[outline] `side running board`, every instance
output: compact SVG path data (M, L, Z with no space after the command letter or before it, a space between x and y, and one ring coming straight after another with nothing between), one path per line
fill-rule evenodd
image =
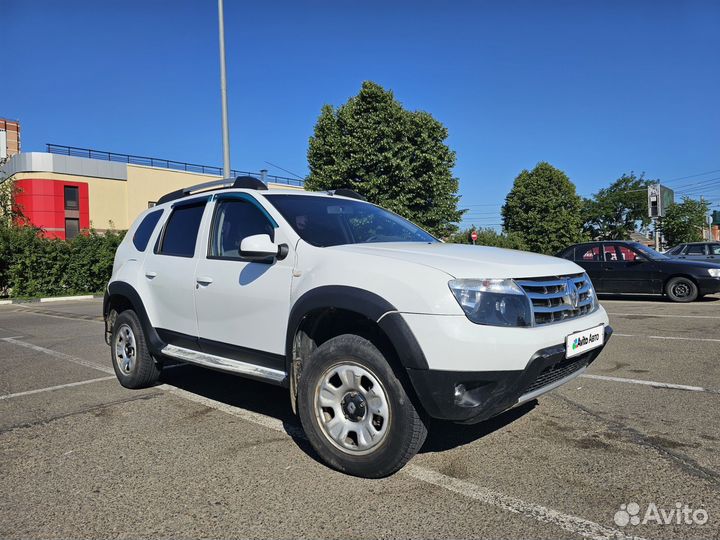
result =
M282 371L260 366L246 362L226 358L180 347L173 345L167 345L160 351L165 355L190 363L235 374L255 377L269 380L280 384L286 377L286 373Z

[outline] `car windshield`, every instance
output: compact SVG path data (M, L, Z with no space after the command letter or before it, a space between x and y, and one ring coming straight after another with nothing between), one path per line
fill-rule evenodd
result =
M639 243L632 243L631 245L634 249L638 251L647 257L651 259L669 259L669 257L665 255L660 253L653 249L649 247Z
M390 242L438 242L434 237L410 222L393 213L369 203L332 197L322 197L307 195L266 195L266 197L288 222L303 240L318 247L326 247L347 244Z

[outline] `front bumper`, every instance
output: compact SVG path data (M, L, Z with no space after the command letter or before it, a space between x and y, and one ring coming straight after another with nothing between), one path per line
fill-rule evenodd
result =
M716 293L720 292L720 278L710 277L697 278L698 284L699 293L703 295Z
M603 346L569 359L565 358L565 345L561 344L541 349L532 355L525 369L508 371L455 371L407 369L408 374L420 402L429 416L434 418L466 423L476 423L492 417L516 405L530 400L576 377L596 359L607 343L613 331L608 324L605 328L605 342Z

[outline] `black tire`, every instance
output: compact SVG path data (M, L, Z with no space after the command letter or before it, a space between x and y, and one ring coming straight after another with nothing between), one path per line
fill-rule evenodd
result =
M679 276L681 277L675 277L669 280L666 285L666 295L674 302L685 303L695 301L698 297L698 287L691 279Z
M298 387L298 410L303 427L311 445L328 465L346 474L367 478L381 478L393 474L405 465L420 449L427 435L425 426L399 380L383 355L370 341L355 335L342 335L329 340L316 349L304 365ZM356 379L358 392L343 384L338 387L337 395L345 394L339 409L344 411L340 421L346 426L359 426L369 422L375 427L387 422L383 434L378 436L379 431L372 431L378 440L370 439L375 446L362 450L358 441L358 432L351 431L344 440L352 447L354 432L357 448L343 450L327 431L334 417L324 411L330 407L320 408L319 390L324 381L331 382L335 375L328 375L334 370L349 369L369 374ZM382 393L382 410L387 412L387 420L370 412L379 399L378 394ZM348 407L352 407L352 411L364 411L364 416L359 421L348 415ZM348 399L365 399L357 395L367 396L367 401L357 407L348 404ZM373 377L380 387L373 385Z
M135 312L131 310L127 310L120 313L116 318L112 329L111 350L111 358L113 367L120 384L126 388L135 389L150 387L155 384L161 374L161 367L154 360L148 349L141 323ZM130 358L130 362L124 361Z

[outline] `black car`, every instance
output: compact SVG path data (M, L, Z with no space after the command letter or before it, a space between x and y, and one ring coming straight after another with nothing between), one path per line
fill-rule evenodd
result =
M571 246L559 252L557 256L572 260L585 269L599 293L628 293L665 294L672 300L678 302L690 302L705 295L720 292L720 265L708 262L673 259L639 243L626 241L585 242Z
M706 260L720 265L720 242L693 242L691 243L681 243L664 253L671 258L695 260Z

